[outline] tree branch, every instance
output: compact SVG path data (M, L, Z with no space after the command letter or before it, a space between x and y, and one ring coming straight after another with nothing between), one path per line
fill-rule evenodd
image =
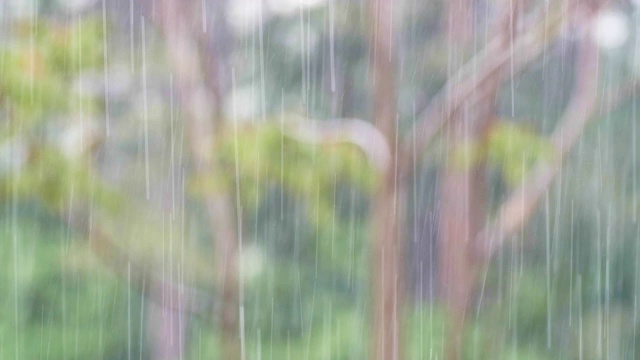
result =
M504 46L505 38L509 33L499 32L479 54L473 58L454 75L450 79L440 92L434 96L428 107L418 116L419 120L405 137L405 144L411 144L414 138L419 140L414 149L411 145L406 145L402 157L401 169L408 172L412 167L413 162L420 158L446 123L450 120L457 109L468 101L470 97L475 96L474 101L480 101L485 97L477 92L485 86L482 86L501 72L505 67L513 62L513 75L525 68L528 64L539 56L557 36L567 15L561 10L543 20L533 19L530 23L537 24L525 28L530 29L516 38L511 46Z
M598 76L598 49L587 34L583 34L576 57L577 64L576 71L576 83L574 87L574 93L551 138L555 152L554 158L537 166L532 173L506 200L499 208L497 218L483 229L478 236L476 242L480 256L488 258L500 247L506 242L508 238L524 226L533 213L538 203L545 194L556 175L560 172L564 161L577 142L588 123L593 117L596 109ZM637 87L635 82L631 84L624 84L616 91L617 95L601 107L602 111L609 112L621 103L630 93L630 89Z
M323 121L311 120L299 122L293 126L286 129L286 135L297 141L312 144L329 144L348 143L357 146L365 155L373 167L380 173L382 173L387 170L391 161L391 151L388 143L384 135L374 126L370 123L359 119L333 119Z

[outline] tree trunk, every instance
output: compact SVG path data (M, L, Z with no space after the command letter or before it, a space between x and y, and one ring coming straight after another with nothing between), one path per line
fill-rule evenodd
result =
M155 360L175 360L183 358L187 323L187 314L183 311L183 307L187 302L186 295L184 291L174 284L161 280L157 282L149 284L151 288L146 295L154 299L147 301L147 319L146 323L148 340L150 344L151 358Z
M177 0L165 0L158 12L157 20L164 34L169 62L174 72L173 77L178 99L182 108L188 145L193 163L193 175L202 178L220 177L224 176L213 153L217 136L216 131L224 128L225 116L222 106L224 97L221 82L219 54L214 49L207 54L209 66L206 71L203 67L203 55L198 43L201 39L194 32L190 6L193 2L183 3ZM218 189L203 194L203 201L205 205L215 243L215 267L216 287L219 293L218 316L222 358L226 360L235 360L241 358L239 315L240 300L239 296L238 253L240 239L237 232L241 219L236 219L236 209L228 189Z
M397 174L397 135L396 122L397 112L395 82L395 63L393 49L393 24L394 2L390 0L371 0L369 12L370 20L370 42L371 64L374 86L374 109L375 125L385 137L390 149L391 160L386 168L381 170L380 181L373 203L372 217L375 235L373 247L372 270L372 300L373 304L372 359L379 360L392 360L401 358L401 322L403 315L403 281L402 240L400 222L403 206L400 185L402 181Z
M463 160L465 164L459 164L459 156L466 157L471 154L463 154L465 147L477 144L480 138L477 127L483 116L474 116L473 102L469 101L461 106L453 115L449 127L444 131L448 144L448 158L440 177L439 191L440 195L440 211L437 252L439 295L444 304L449 319L444 354L446 359L457 360L462 358L464 325L468 306L474 282L473 277L474 267L470 243L478 228L483 204L483 167L476 164L466 164L468 159ZM464 49L472 35L472 6L469 0L455 0L448 2L446 10L447 37L450 57L449 63L450 69L456 69L462 66Z
M464 324L476 281L476 275L482 264L476 263L474 240L476 235L482 227L486 216L485 212L486 206L485 194L486 180L486 170L483 162L468 163L466 158L463 165L458 162L460 156L473 156L473 154L461 155L467 146L479 144L485 141L487 130L494 117L494 99L497 88L497 82L487 85L493 87L492 95L477 106L466 110L466 114L456 114L460 117L454 121L447 135L449 143L449 159L441 176L440 185L440 211L438 257L439 294L447 309L450 321L446 358L453 360L462 358Z
M440 188L441 204L438 249L438 271L440 296L444 303L451 321L447 341L445 358L452 360L462 359L463 353L463 342L466 318L475 288L478 272L485 267L486 263L479 263L476 253L476 236L480 232L487 217L486 194L486 167L483 159L474 159L478 150L486 143L488 132L495 118L495 103L500 83L500 74L496 71L453 115L452 121L446 135L449 143L448 156L449 158L441 177ZM460 25L461 16L469 19L468 24L472 24L473 10L470 2L463 0L452 1L448 8L448 20L455 23L450 25L450 41L458 39L458 43L468 41L472 36L473 27L468 25ZM508 48L514 37L517 10L519 6L513 5L503 10L506 16L499 18L496 25L500 50ZM461 60L454 55L462 52L451 51L454 64ZM457 7L452 3L467 3ZM468 11L467 15L460 15L460 11Z
M375 236L374 240L372 281L374 314L373 335L373 360L401 359L401 326L403 315L404 290L402 251L402 241L401 230L399 226L403 204L399 196L400 192L397 186L396 177L392 170L383 175L384 177L374 201L373 217Z

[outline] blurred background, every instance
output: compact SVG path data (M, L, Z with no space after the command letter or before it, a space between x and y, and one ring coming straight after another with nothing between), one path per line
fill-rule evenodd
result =
M640 75L640 4L634 0L197 0L0 0L0 359L640 359L638 306L640 259L637 92Z

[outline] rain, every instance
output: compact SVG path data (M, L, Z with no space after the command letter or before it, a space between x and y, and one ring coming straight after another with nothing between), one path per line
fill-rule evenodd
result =
M0 359L227 360L268 359L467 360L640 359L640 259L638 113L640 81L640 0L5 0L0 2Z

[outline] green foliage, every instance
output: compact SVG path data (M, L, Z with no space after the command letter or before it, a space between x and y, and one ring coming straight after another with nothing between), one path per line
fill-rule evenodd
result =
M244 126L236 132L229 131L221 137L222 142L216 152L222 167L224 178L214 175L206 179L214 184L211 190L215 192L215 184L223 183L227 189L235 187L241 196L244 209L255 209L255 204L259 203L266 192L261 189L260 184L264 183L280 187L286 192L305 203L309 218L319 226L329 225L333 221L334 193L339 185L349 185L362 191L371 191L377 178L362 152L353 145L344 144L314 145L301 142L291 137L277 123L269 122L261 124Z
M102 64L102 22L96 18L86 18L81 21L63 24L53 22L21 23L14 26L15 42L0 47L0 71L2 78L0 85L0 105L6 110L8 129L0 139L2 148L0 156L10 159L0 174L0 183L7 192L0 197L17 196L39 200L54 212L60 211L65 202L73 198L86 201L90 199L97 205L113 211L117 203L115 194L93 176L86 157L88 149L78 147L73 154L64 154L65 132L51 131L57 127L74 124L57 124L52 121L45 124L43 120L49 120L55 115L68 117L79 110L87 115L96 110L97 101L78 91L73 91L75 78L83 71L99 68ZM95 141L88 133L86 143Z
M313 319L306 317L303 321L304 333L288 332L283 336L275 333L269 322L257 323L251 317L247 317L246 338L245 348L247 359L369 359L369 324L365 316L366 308L359 307L348 309L341 307L338 302L332 304L320 296L315 299L313 312L307 310L306 314L313 314ZM439 305L435 304L423 304L410 309L404 325L405 359L416 360L442 359L445 350L447 330L450 323ZM556 359L531 344L513 345L508 343L498 323L487 318L468 322L469 326L465 333L465 352L462 359L491 360L496 358L507 359L546 360ZM218 351L217 347L218 337L208 325L199 323L194 326L191 347L195 350L190 353L190 359L217 358ZM279 310L275 308L263 316L268 317L277 316ZM289 308L289 312L298 312L297 307ZM272 302L278 304L277 299Z
M42 41L45 51L51 61L53 68L68 76L79 70L94 69L99 69L103 66L104 56L104 50L102 46L103 36L104 36L102 19L97 16L92 17L85 17L81 20L65 26L55 25L49 31L43 32Z
M245 348L247 359L307 359L314 360L335 359L339 360L354 359L367 359L368 349L368 334L366 320L362 309L346 311L316 304L316 309L318 320L308 327L306 335L300 337L288 336L277 338L272 336L270 328L247 328ZM219 354L218 339L214 330L206 326L195 326L190 347L194 350L188 353L188 359L217 359Z
M531 344L513 345L506 341L501 322L495 322L496 317L490 317L482 316L478 318L471 316L463 338L465 351L462 355L462 359L491 360L496 358L507 359L550 360L551 358L536 350ZM423 304L412 309L408 317L406 333L407 348L406 359L441 359L444 355L447 344L447 339L452 323L448 318L443 310L442 306L437 304Z
M486 154L488 160L490 164L494 164L500 168L504 179L509 185L514 186L518 185L527 175L530 170L539 162L549 160L553 155L553 147L548 140L520 126L507 122L500 122L491 129L487 145Z
M446 317L441 307L434 303L430 304L425 303L415 307L407 318L406 322L407 326L405 337L407 353L407 359L429 359L442 358L444 350L447 324Z
M88 165L80 160L71 160L54 147L48 146L32 147L28 160L8 176L0 177L0 183L6 189L10 189L6 195L23 199L30 199L39 201L54 213L59 213L68 201L86 202L90 200L92 204L108 212L114 212L118 209L121 199L114 191L110 189L92 174Z
M550 160L553 155L553 147L549 140L521 126L502 120L491 128L486 142L466 141L459 144L454 148L451 157L451 162L455 169L465 170L476 165L482 161L499 168L505 182L511 186L517 186L528 174L533 167L541 162Z
M451 163L454 169L462 171L462 170L466 170L478 164L478 162L484 159L486 155L486 151L480 143L471 141L464 141L455 147L452 152L451 159Z
M99 267L77 268L67 261L67 256L72 250L73 246L62 224L50 223L44 226L40 215L35 216L22 212L28 209L22 208L17 221L11 221L12 215L3 213L0 219L0 318L4 320L0 322L0 358L38 359L42 358L61 359L120 359L125 349L122 344L127 344L127 312L122 310L127 308L126 288L110 273ZM134 327L132 335L136 337L138 329ZM132 344L137 352L137 343Z
M226 191L238 195L244 216L245 232L245 252L257 254L243 258L244 299L247 358L365 359L368 348L365 311L360 302L367 294L364 258L368 255L364 234L363 208L356 208L375 186L376 176L359 148L348 144L314 145L300 141L287 132L288 127L299 125L288 122L273 121L257 124L243 124L220 135L215 154L220 170L220 174L206 174L190 183L197 196L205 192ZM191 354L194 358L212 358L217 352L214 332L204 325L195 331L203 334L192 347L199 349Z
M65 25L54 23L40 22L35 24L25 23L17 25L14 31L18 34L16 41L0 48L2 82L0 82L0 96L5 106L9 106L9 113L14 121L13 128L24 131L54 113L66 113L81 110L88 113L95 109L93 101L80 92L68 91L73 89L73 81L80 71L92 69L99 69L103 62L102 35L101 21L88 18L81 21Z
M43 222L44 217L62 215L70 203L79 208L92 206L111 213L117 210L121 199L97 178L89 165L87 148L77 147L72 154L64 150L66 132L58 130L72 122L50 120L56 117L66 119L79 112L87 116L96 111L98 101L79 91L74 91L74 82L83 71L96 70L102 65L102 27L100 19L86 19L65 24L48 21L13 25L14 41L0 45L0 108L3 114L3 130L0 136L0 204L13 203L20 213L2 214L0 225L0 305L0 358L40 359L117 359L126 354L126 343L138 353L137 328L128 333L125 292L111 274L90 261L92 254L83 252L83 262L93 265L77 268L78 262L68 261L78 245L66 226L55 221ZM37 219L21 212L30 204L38 204ZM93 147L93 139L87 136L86 143ZM48 215L41 213L42 208L48 210Z
M50 111L64 111L69 109L70 105L69 96L59 90L65 87L65 83L57 74L53 73L50 65L38 49L23 48L3 49L1 55L5 60L2 64L3 81L0 90L3 100L12 106L12 111L17 118L26 122L41 118Z

